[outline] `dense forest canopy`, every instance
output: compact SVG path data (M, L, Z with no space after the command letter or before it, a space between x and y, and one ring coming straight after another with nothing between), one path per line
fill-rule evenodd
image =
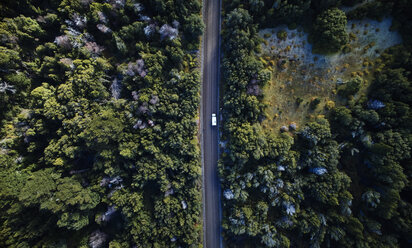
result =
M219 165L222 184L223 206L223 236L227 247L356 247L360 248L385 247L410 247L412 238L411 197L411 111L412 63L411 48L412 2L400 0L388 1L358 1L239 0L224 2L223 32L222 91L223 122L222 127L222 153ZM326 115L313 117L299 128L295 123L281 127L282 134L262 126L263 120L270 118L264 110L268 107L264 101L265 87L271 79L271 73L285 69L285 59L273 64L273 71L268 70L267 60L260 58L262 38L258 34L258 29L287 25L289 29L302 28L308 33L314 53L333 54L349 52L348 41L352 38L346 28L348 20L371 18L378 21L388 17L393 17L392 28L402 34L403 44L382 51L371 74L354 73L353 77L335 89L339 102L326 104ZM315 97L310 104L312 111L317 108L321 100ZM277 35L278 40L283 40L289 33L279 31ZM303 101L296 99L297 106ZM298 59L291 57L291 63Z
M204 30L201 15L201 1L159 0L73 0L53 1L7 0L0 3L0 210L0 247L197 247L201 246L200 182L200 163L196 121L199 102L199 37Z
M204 29L201 13L202 0L3 0L0 6L0 247L202 247L201 178L198 119L200 94L200 38ZM412 2L408 0L223 0L222 22L221 99L221 126L219 171L222 191L222 235L226 247L344 247L371 248L408 247L412 245L411 159L412 137ZM267 62L262 56L262 43L268 42L258 34L261 29L280 27L307 33L312 52L321 56L337 56L353 52L351 42L358 37L347 29L352 20L379 20L391 20L391 30L400 34L403 43L375 53L376 59L363 62L362 68L333 89L336 102L315 96L308 103L300 98L287 99L296 106L307 104L311 115L301 127L293 121L276 132L262 124L276 116L268 116L265 94L275 72L284 70L299 57ZM282 30L275 34L278 44L287 39L290 33ZM322 115L315 115L320 106L325 108ZM363 36L369 34L365 23Z

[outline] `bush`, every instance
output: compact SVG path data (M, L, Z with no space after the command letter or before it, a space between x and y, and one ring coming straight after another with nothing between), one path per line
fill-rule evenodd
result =
M335 102L330 100L326 102L325 108L328 110L330 110L334 108L335 106Z
M310 108L313 110L316 109L316 108L319 104L321 101L319 98L316 98L312 100L310 104Z
M351 80L345 85L340 89L338 91L338 95L347 98L356 94L360 89L363 82L363 79L357 76Z
M277 32L277 38L281 40L286 40L287 36L287 32L285 30L281 30Z

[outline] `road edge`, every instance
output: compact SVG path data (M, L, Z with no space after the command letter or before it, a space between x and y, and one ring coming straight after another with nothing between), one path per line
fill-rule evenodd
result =
M201 62L200 67L200 82L201 80L200 89L200 133L200 140L201 160L201 164L202 186L202 231L203 229L202 240L203 248L206 248L205 241L206 243L206 224L205 219L206 215L205 206L205 189L204 184L205 186L204 169L204 141L203 130L204 126L203 121L204 116L203 115L203 81L204 59L205 48L204 44L206 39L206 24L205 20L206 16L205 14L206 2L207 0L202 0L202 19L204 23L204 29L202 37L200 53L201 54L200 58Z
M218 34L219 32L218 39L218 80L217 78L218 83L217 92L218 104L217 108L219 119L218 117L217 139L218 146L217 149L218 149L217 153L218 157L217 164L217 169L219 184L218 183L219 213L219 221L220 243L220 247L223 248L222 222L222 212L221 183L219 170L220 150L221 152L220 145L220 125L221 121L220 104L220 87L221 73L220 69L221 67L221 32L222 26L221 28L222 22L222 0L219 0L219 27Z

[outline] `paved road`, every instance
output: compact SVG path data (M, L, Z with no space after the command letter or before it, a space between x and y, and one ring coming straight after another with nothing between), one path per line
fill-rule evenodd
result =
M220 188L217 169L218 151L218 128L211 126L211 117L212 113L216 113L219 118L218 107L219 65L219 48L220 26L220 0L204 0L204 19L206 27L203 44L203 64L202 113L202 144L203 180L204 190L203 195L204 217L204 248L217 248L221 247L220 206Z

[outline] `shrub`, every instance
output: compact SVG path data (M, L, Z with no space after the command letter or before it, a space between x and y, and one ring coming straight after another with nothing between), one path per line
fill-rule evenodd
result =
M328 110L330 110L334 108L335 106L335 102L330 100L326 102L325 108Z
M357 76L348 82L347 83L347 84L340 89L338 91L338 95L343 96L341 97L349 98L349 96L352 96L356 94L360 89L363 82L362 78L361 78Z
M287 32L285 30L281 30L277 32L277 38L281 40L286 40L287 36Z
M312 110L316 109L316 108L319 104L321 101L319 98L315 98L311 101L310 106L310 107Z

